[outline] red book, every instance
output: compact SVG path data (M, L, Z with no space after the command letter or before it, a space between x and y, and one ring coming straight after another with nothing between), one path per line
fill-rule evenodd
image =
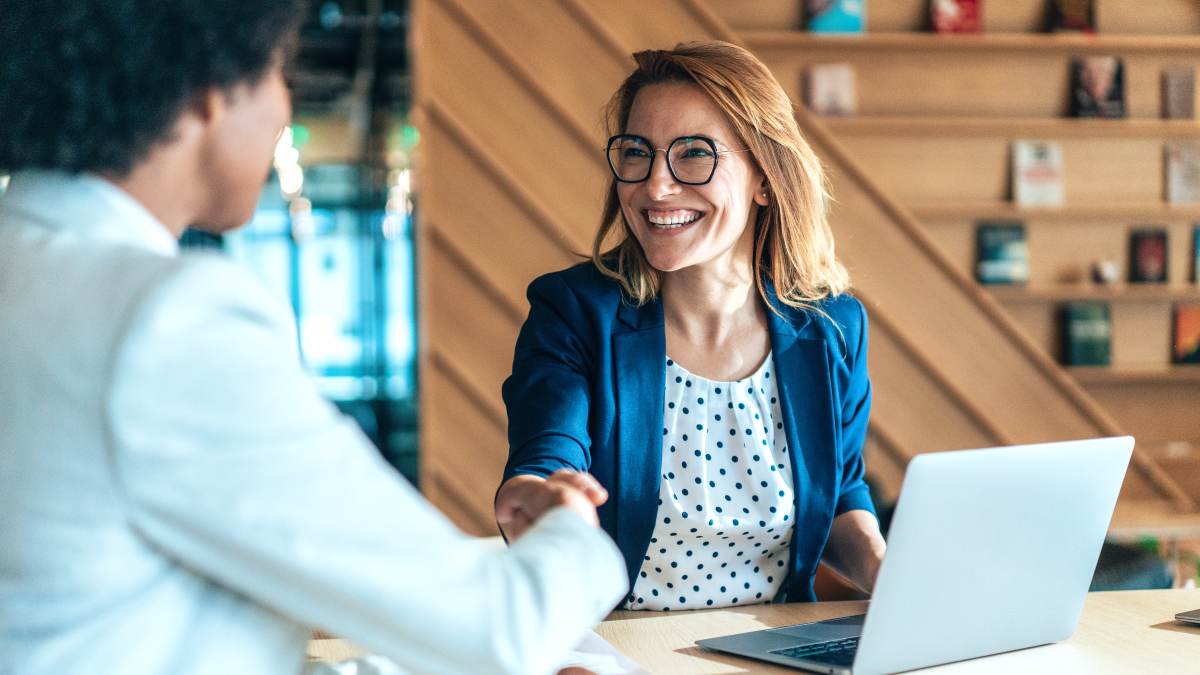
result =
M1176 307L1175 318L1174 363L1182 363L1195 364L1200 363L1200 304L1181 304Z
M931 0L931 16L934 32L945 34L956 33L978 33L982 31L981 8L981 0Z

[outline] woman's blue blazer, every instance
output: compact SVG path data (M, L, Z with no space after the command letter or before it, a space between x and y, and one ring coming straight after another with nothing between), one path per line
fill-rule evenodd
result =
M502 386L508 413L510 452L503 480L522 474L545 476L564 468L590 472L611 495L598 511L601 525L623 551L632 585L646 554L655 523L660 485L666 365L663 309L657 300L636 308L623 300L621 287L588 262L535 279L527 291L531 311L517 338L512 374ZM863 477L862 447L869 415L871 388L867 371L867 319L861 303L845 294L818 302L821 313L795 309L778 302L768 284L768 297L784 316L766 311L787 444L795 452L791 464L796 510L786 597L790 601L815 601L811 583L835 516L857 508L875 513Z

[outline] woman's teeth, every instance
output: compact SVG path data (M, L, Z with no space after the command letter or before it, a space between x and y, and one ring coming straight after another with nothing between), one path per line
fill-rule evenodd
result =
M652 224L661 229L674 229L693 222L702 215L694 213L686 215L666 217L653 215L648 215L648 219Z

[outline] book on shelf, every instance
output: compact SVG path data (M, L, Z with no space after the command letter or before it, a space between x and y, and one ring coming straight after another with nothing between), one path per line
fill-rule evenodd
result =
M805 103L814 114L829 117L847 117L854 116L856 112L856 78L853 66L848 63L834 63L830 64L813 64L804 69L804 81Z
M1081 32L1089 34L1095 34L1095 0L1050 0L1047 9L1047 27L1049 32Z
M810 32L844 34L859 34L864 32L865 28L866 0L805 0L806 27Z
M1063 181L1064 173L1061 147L1057 142L1016 140L1013 144L1012 155L1012 189L1014 202L1023 206L1061 206L1063 202Z
M1088 301L1067 303L1063 308L1064 364L1072 366L1111 366L1112 325L1108 303Z
M1175 306L1174 326L1175 330L1173 362L1180 364L1200 364L1200 304L1188 303Z
M1030 271L1028 249L1024 224L1018 220L990 220L980 222L976 230L977 257L976 278L982 284L1024 284L1028 282Z
M1139 228L1130 233L1130 283L1165 283L1168 279L1168 234L1165 228Z
M1178 65L1163 70L1161 78L1161 115L1163 119L1194 119L1195 88L1194 83L1194 69L1188 66Z
M1200 285L1200 223L1194 226L1192 242L1193 246L1192 265L1192 281Z
M930 4L931 22L934 32L942 34L969 33L982 33L981 6L983 0L931 0Z
M1165 182L1165 198L1169 204L1179 204L1200 203L1200 144L1187 142L1172 142L1164 144Z
M1073 58L1071 62L1071 94L1070 117L1082 118L1120 119L1126 116L1124 76L1123 62L1118 58L1110 56L1085 56Z

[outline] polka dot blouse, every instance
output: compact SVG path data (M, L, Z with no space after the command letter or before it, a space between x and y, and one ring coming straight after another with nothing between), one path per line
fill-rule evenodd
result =
M668 358L667 367L661 481L656 524L646 556L625 607L631 609L664 610L697 609L768 602L777 594L787 574L794 511L792 475L770 354L756 373L739 382L714 382L691 374Z

